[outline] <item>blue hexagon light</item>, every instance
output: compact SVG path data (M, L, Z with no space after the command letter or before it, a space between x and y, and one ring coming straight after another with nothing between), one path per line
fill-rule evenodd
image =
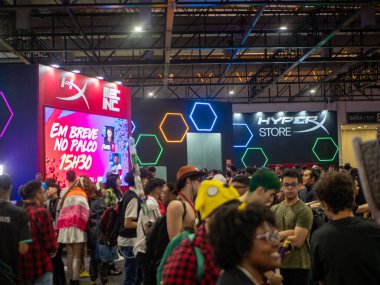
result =
M193 107L190 116L190 118L197 130L198 131L212 131L214 127L215 123L217 119L217 116L215 112L210 103L200 102L196 102ZM202 128L198 127L198 126L200 122L199 121L197 125L196 118L193 118L194 112L196 112L197 106L207 106L214 118L212 122L210 122L210 127L208 128Z
M246 148L252 139L253 138L253 134L251 130L250 129L247 124L243 123L233 123L233 126L242 126L246 128L250 135L250 136L246 143L245 142L245 146L244 144L239 145L235 145L232 147L239 148Z
M136 126L134 122L133 121L132 119L131 122L132 128L131 133L135 133L134 132L136 128Z

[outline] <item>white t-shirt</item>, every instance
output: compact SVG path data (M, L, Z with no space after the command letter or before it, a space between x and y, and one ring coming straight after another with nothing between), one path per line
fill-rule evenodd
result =
M125 219L127 218L136 219L138 216L138 202L137 198L132 198L129 202L126 207L125 215ZM127 238L119 236L117 240L118 246L127 247L133 247L135 243L136 238ZM130 191L134 191L135 193L137 192L133 189L128 190Z
M150 233L153 228L156 221L158 217L161 217L161 214L159 205L155 198L148 196L146 204L148 211L148 215L143 215L142 208L140 211L137 227L137 236L133 251L134 255L136 256L138 252L146 253L146 234Z

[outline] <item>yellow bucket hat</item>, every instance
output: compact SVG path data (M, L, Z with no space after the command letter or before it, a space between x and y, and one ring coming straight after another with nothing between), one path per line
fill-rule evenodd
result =
M206 180L201 183L197 196L195 203L195 209L200 212L201 218L202 220L206 218L222 205L230 201L234 200L239 201L239 195L236 189L232 187L228 184L215 180Z

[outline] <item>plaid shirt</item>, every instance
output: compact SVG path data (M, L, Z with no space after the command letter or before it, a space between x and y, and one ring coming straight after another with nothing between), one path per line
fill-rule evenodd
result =
M32 282L38 279L45 273L53 271L53 267L51 257L50 255L56 251L58 247L55 235L51 216L45 207L32 203L26 203L24 206L28 214L33 242L29 245L29 249L27 253L23 255L20 255L20 274L21 280L28 282Z
M114 192L112 188L108 188L110 189L106 189L104 196L104 203L105 203L107 207L113 207L118 203L120 199L119 200L117 196ZM120 195L121 196L122 196L121 192Z
M194 241L193 239L193 244L186 239L174 250L172 254L167 260L162 272L163 276L163 284L168 285L174 284L181 285L192 285L196 284L205 285L212 285L216 284L220 271L220 269L216 267L212 259L212 251L213 249L208 240L204 225L201 225L196 231ZM199 247L205 258L204 273L202 280L198 283L197 276L197 261L193 247L193 245Z

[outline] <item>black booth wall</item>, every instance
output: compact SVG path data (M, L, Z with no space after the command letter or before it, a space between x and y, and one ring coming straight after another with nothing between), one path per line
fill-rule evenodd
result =
M11 176L13 183L12 199L18 198L17 190L19 186L30 180L34 179L37 169L37 120L38 88L38 65L8 65L4 64L0 66L0 90L4 95L12 110L14 115L0 140L0 164L4 164L4 172ZM10 114L4 102L2 97L0 97L0 123L1 133Z
M165 99L156 99L152 98L140 99L136 98L132 100L132 120L136 126L133 136L137 139L140 134L156 134L161 143L163 148L163 152L161 157L157 164L159 166L167 166L167 177L168 181L175 181L176 173L180 167L187 164L187 149L186 138L180 143L170 143L166 142L159 128L159 126L166 113L170 112L177 113L181 113L184 117L189 127L189 133L222 133L222 166L224 167L226 159L232 159L232 105L229 103L209 102L217 116L214 127L211 131L198 131L189 117L195 103L200 101L192 101ZM157 148L153 148L143 147L138 144L137 149L138 154L147 157L153 157L157 152ZM207 122L211 119L208 113L196 113L197 119L201 122ZM173 135L179 132L173 124L168 124L165 131Z

